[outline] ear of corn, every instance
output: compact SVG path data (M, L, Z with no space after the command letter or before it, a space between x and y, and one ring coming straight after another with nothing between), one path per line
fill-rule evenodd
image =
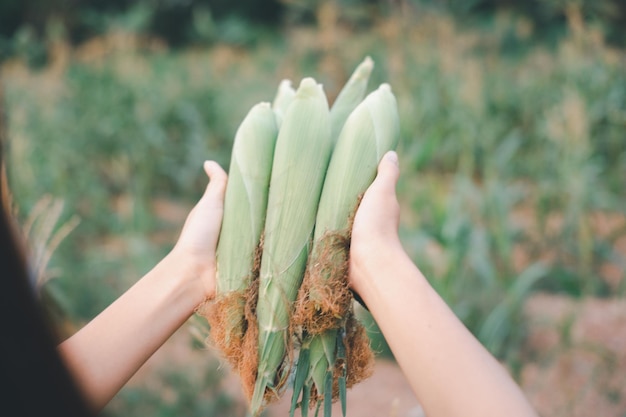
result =
M336 141L341 131L346 120L350 114L364 98L369 78L374 66L373 60L368 55L364 60L354 71L348 81L342 89L333 104L330 111L331 123L331 132L332 138Z
M399 121L396 100L388 84L383 84L366 98L350 115L342 130L331 159L324 185L317 214L313 248L309 265L316 265L323 241L322 237L329 232L348 232L350 215L356 210L360 196L364 193L375 177L378 163L386 152L396 147L399 137ZM308 335L304 341L301 349L306 351L306 361L296 366L309 366L308 377L302 377L305 381L305 385L315 387L317 393L324 395L324 401L329 403L328 396L332 394L332 380L337 353L346 355L340 329L331 329L319 335ZM345 415L345 375L340 375L339 384L341 400ZM294 396L300 395L299 391L294 390ZM300 369L296 369L296 373L303 373ZM325 411L329 404L325 404Z
M317 209L332 146L328 105L322 88L312 79L306 78L302 82L284 117L275 148L264 238L264 246L261 264L259 294L257 304L257 318L259 327L258 366L257 379L251 404L252 414L258 414L266 394L278 391L284 383L290 369L283 367L287 354L286 349L289 345L289 318L291 309L301 283L311 242Z
M262 233L265 220L273 154L278 131L274 115L269 103L259 103L251 109L241 124L235 136L229 171L229 176L224 205L224 213L217 253L217 295L233 291L240 291L248 288L254 261L254 254Z
M349 217L355 209L359 196L364 193L375 177L378 164L385 153L396 148L399 138L399 120L396 100L388 84L382 84L378 89L368 95L366 99L351 113L342 130L334 150L329 166L317 214L315 233L316 241L326 232L343 230L349 226Z
M273 111L268 103L261 103L251 109L241 124L235 137L224 204L224 214L216 256L217 261L216 286L217 293L215 303L203 306L200 313L206 317L212 328L211 336L216 347L221 350L225 358L235 369L239 366L241 349L247 327L245 315L245 304L249 288L258 269L257 250L264 226L273 153L278 131Z
M277 123L280 128L280 126L289 106L294 98L296 93L291 84L290 80L285 79L280 82L277 93L272 104L272 107L276 116Z

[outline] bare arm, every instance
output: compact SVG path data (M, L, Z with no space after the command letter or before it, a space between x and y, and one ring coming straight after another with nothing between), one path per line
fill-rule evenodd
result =
M215 251L223 213L223 201L227 175L215 162L205 163L205 170L210 178L210 183L201 199L189 215L175 248L153 269L106 309L74 335L60 345L59 350L90 404L96 410L103 408L151 355L186 321L202 301L215 296Z
M399 208L395 193L395 187L399 173L396 154L386 154L380 165L378 176L363 198L355 219L352 235L350 270L351 285L368 306L427 415L431 417L462 416L467 417L536 416L520 389L502 366L498 363L464 326L430 285L404 251L398 237Z

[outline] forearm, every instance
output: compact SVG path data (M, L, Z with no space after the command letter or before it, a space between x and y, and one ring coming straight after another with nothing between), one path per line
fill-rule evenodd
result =
M426 413L429 417L448 416L480 417L497 416L532 416L536 415L518 387L504 369L469 332L434 290L402 250L391 250L371 263L362 273L370 276L360 281L360 286L357 290L374 316Z
M99 410L112 398L149 357L187 320L204 297L204 290L198 279L186 279L196 273L191 265L179 262L177 256L173 253L162 260L159 264L99 315L74 335L60 345L59 350L93 408Z

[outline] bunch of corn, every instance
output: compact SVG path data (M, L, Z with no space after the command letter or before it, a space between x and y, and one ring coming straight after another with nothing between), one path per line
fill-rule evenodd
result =
M355 71L330 110L322 86L306 77L295 92L289 81L282 81L272 105L260 104L252 109L240 127L235 139L225 202L225 212L218 248L217 298L209 315L212 338L241 376L253 415L257 415L265 404L281 395L291 374L294 385L292 413L299 404L305 416L310 406L324 402L325 415L330 415L330 401L339 396L345 406L345 389L365 375L354 376L351 359L372 354L367 340L353 315L351 294L348 289L347 272L351 218L357 208L360 196L373 180L379 160L386 151L395 147L399 135L397 105L389 87L386 83L363 100L373 62L368 57Z

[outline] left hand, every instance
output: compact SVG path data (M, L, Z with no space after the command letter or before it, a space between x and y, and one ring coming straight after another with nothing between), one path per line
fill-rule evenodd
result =
M227 181L227 175L217 162L207 160L204 164L204 169L210 181L202 197L189 214L186 220L180 236L173 250L178 256L180 261L193 268L194 274L194 279L200 279L207 299L215 298L216 274L216 249L222 222L224 206L224 199Z

